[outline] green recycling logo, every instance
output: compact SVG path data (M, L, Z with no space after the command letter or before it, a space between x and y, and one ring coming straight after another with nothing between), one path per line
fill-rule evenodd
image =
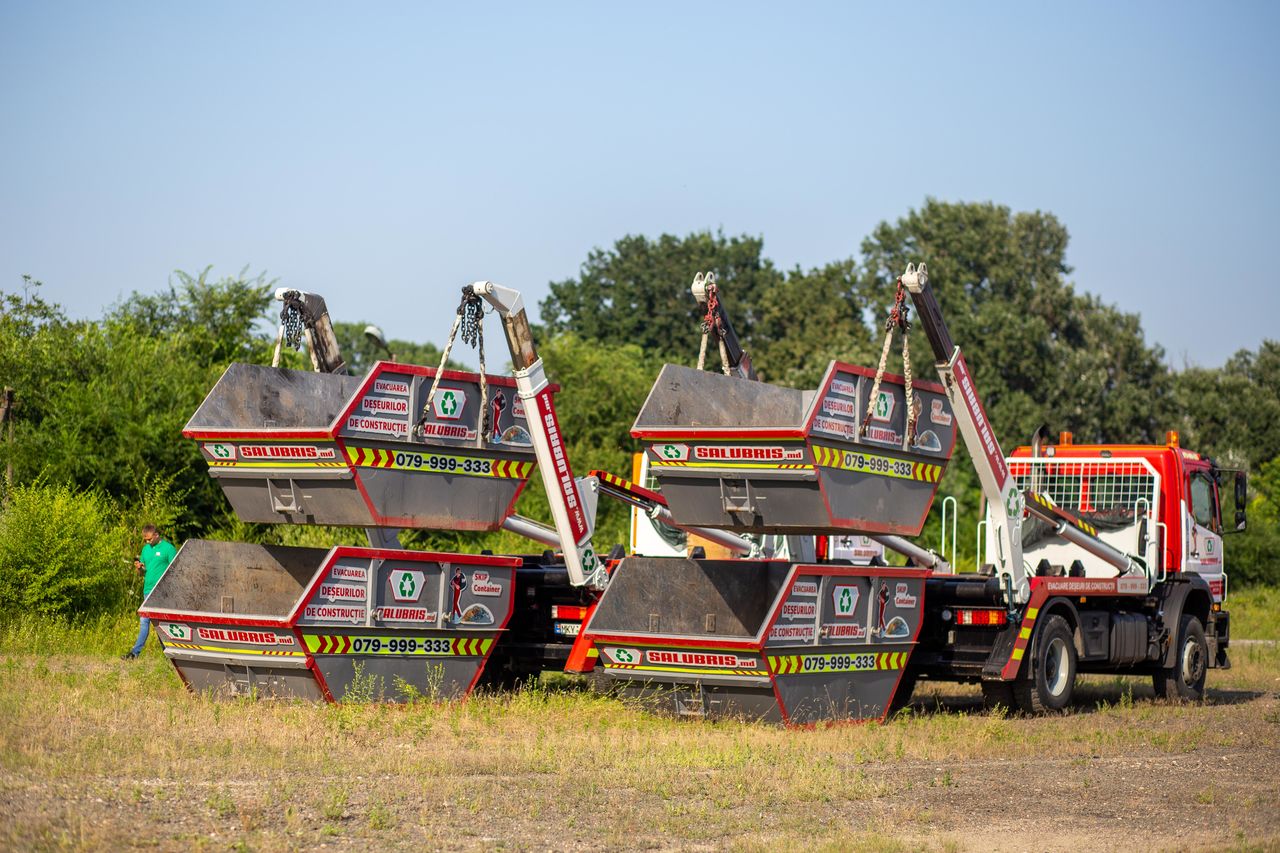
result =
M896 407L896 403L894 398L889 391L878 391L878 395L872 408L871 420L882 422L887 422L891 420Z
M612 649L612 656L617 663L628 664L633 664L638 662L638 655L630 649L622 648Z
M654 449L658 456L666 460L684 460L689 458L689 449L687 445L681 444L665 444L661 445L657 445Z
M833 600L836 617L848 617L853 615L859 596L859 588L851 585L835 585L833 589Z
M460 418L466 404L467 396L465 390L453 388L441 389L432 400L433 407L438 418L448 420L456 420Z
M1005 509L1010 519L1021 516L1022 508L1022 498L1019 492L1011 488L1006 497Z
M235 454L234 447L231 445L220 443L211 443L205 445L205 449L214 457L218 459L228 459L233 458Z
M398 570L391 573L389 579L392 596L396 601L404 602L415 601L420 597L424 581L424 573L416 570Z

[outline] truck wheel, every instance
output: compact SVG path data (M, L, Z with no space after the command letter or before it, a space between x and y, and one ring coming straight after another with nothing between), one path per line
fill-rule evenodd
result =
M1203 697L1208 665L1208 647L1202 624L1198 618L1185 613L1180 619L1177 650L1174 666L1158 670L1153 677L1153 686L1157 697L1185 701L1200 701Z
M1024 712L1031 714L1061 711L1069 705L1073 693L1077 661L1073 634L1066 620L1058 614L1048 616L1039 626L1031 643L1031 655L1024 673L1014 684L1015 700Z

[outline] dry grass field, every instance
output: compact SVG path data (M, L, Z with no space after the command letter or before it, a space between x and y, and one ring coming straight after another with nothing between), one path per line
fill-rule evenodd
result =
M854 850L1280 849L1280 647L1268 641L1233 648L1234 669L1211 672L1208 702L1183 706L1155 702L1149 684L1139 679L1085 678L1070 714L1028 719L985 713L971 688L920 686L911 708L886 725L845 725L804 731L746 723L680 722L658 718L560 679L510 695L479 696L463 704L392 706L220 701L187 693L154 646L135 664L118 661L133 623L118 618L78 631L42 623L13 624L0 631L0 849L290 850L295 849L781 849ZM1234 636L1280 639L1280 593L1241 594L1233 598Z

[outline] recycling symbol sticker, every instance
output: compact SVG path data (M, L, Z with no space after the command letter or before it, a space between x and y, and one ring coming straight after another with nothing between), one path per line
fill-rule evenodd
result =
M227 459L234 458L235 454L234 445L219 443L211 443L205 445L205 449L214 457L220 459Z
M616 663L625 664L634 664L639 662L639 653L631 649L623 648L611 649L611 655Z
M1012 487L1006 497L1005 507L1008 515L1011 519L1015 517L1020 517L1023 509L1023 503L1021 495Z
M872 409L871 419L876 421L887 422L892 419L895 407L895 398L888 392L883 390L878 392L878 396Z
M655 450L661 458L669 460L684 460L689 458L689 449L687 445L681 444L664 444L655 446Z
M465 408L467 397L466 393L463 389L446 388L440 390L432 399L432 407L437 418L447 420L456 420L460 418Z
M390 579L393 598L397 601L415 601L419 598L423 583L424 575L422 571L404 570L392 572Z
M835 616L840 617L853 617L859 596L859 587L851 585L835 585L832 592Z
M190 630L187 626L179 624L167 624L163 627L172 639L183 641L191 639L191 635Z

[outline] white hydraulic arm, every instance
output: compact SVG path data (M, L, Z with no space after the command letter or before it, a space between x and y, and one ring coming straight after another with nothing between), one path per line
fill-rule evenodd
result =
M909 263L899 282L910 292L935 358L935 365L952 405L961 434L975 466L984 495L989 503L991 523L989 534L996 537L997 571L1008 604L1023 604L1029 599L1030 586L1023 560L1021 527L1025 500L1010 472L995 432L987 417L962 351L953 341L929 283L925 263L917 267Z
M493 306L502 319L511 355L518 396L524 401L527 422L570 581L573 585L603 587L608 579L592 545L596 510L597 487L591 478L575 479L561 437L552 394L541 359L537 354L527 313L520 292L488 281L478 281L470 285L471 291ZM515 531L529 535L537 529ZM541 542L546 538L531 536Z
M471 291L493 306L502 319L512 359L518 394L525 402L526 416L555 525L554 530L521 516L511 516L503 525L507 530L562 550L571 583L601 588L607 583L607 574L592 545L599 494L602 490L614 497L627 500L613 485L604 485L598 474L575 479L561 439L553 399L542 362L537 353L522 296L518 291L485 281L470 284ZM748 553L752 547L746 540L725 531L696 528L686 528L741 553ZM666 509L650 502L645 504L646 510L660 513Z

